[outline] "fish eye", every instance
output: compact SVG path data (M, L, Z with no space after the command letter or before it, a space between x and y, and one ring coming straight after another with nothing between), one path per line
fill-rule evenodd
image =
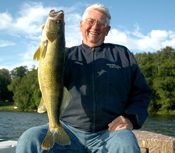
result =
M57 23L61 23L61 20L57 20Z

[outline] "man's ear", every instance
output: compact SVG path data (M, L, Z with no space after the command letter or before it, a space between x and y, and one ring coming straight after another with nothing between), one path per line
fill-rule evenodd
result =
M80 31L82 31L83 21L80 21Z
M106 29L106 36L107 36L111 28L111 26L108 26Z

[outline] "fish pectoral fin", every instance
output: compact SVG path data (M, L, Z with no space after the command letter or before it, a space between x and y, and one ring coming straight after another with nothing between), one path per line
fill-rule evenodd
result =
M62 112L67 106L70 101L71 101L72 97L70 93L69 92L66 87L64 87L63 92L63 97L60 109L60 113L62 113Z
M44 99L42 97L39 105L37 113L38 112L39 113L43 113L47 111L46 108L46 104L45 106Z
M39 45L39 47L35 53L33 57L33 60L37 60L35 59L40 60L40 53L41 47Z
M51 128L49 127L47 134L42 144L42 148L47 150L53 147L54 143L57 143L61 145L70 145L71 143L70 137L68 135L64 129L61 124L60 124L58 128Z
M41 54L42 58L45 58L47 50L48 42L48 40L46 40L43 42L42 49L42 53Z

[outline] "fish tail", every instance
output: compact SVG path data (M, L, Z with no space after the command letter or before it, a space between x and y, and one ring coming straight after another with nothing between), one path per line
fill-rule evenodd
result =
M61 124L60 124L58 128L49 128L46 136L42 144L42 148L47 150L53 147L54 143L58 143L60 145L70 145L71 143L70 137L68 135L64 129Z
M54 143L54 134L50 132L50 129L49 129L45 138L42 144L42 148L46 150L47 150L53 147Z

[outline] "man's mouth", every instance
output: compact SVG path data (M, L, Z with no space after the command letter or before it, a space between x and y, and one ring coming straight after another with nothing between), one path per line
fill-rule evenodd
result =
M90 34L94 35L98 35L100 33L96 32L91 32L90 30Z

